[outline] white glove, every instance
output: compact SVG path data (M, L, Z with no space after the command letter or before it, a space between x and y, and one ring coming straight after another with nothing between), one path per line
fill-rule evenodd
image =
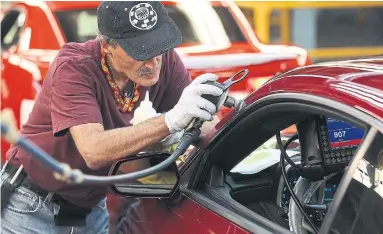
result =
M216 74L207 73L199 76L188 86L184 90L178 102L173 109L172 109L165 114L165 121L169 129L170 133L178 132L185 129L191 121L195 118L199 118L206 121L211 121L217 110L215 105L211 102L206 99L201 97L201 95L206 94L217 96L221 95L223 92L220 88L206 84L202 84L208 81L215 81L219 78Z

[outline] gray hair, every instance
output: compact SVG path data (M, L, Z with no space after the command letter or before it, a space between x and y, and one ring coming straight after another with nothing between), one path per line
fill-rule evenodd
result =
M103 41L111 46L113 47L111 48L115 48L119 45L117 41L116 40L109 37L100 33L99 33L97 37L99 39L103 40Z

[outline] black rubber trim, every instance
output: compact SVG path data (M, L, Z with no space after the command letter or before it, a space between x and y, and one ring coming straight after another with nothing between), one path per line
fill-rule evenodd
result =
M347 114L353 116L361 121L368 123L372 126L383 132L383 124L378 120L363 111L330 99L308 94L298 93L275 93L262 98L248 105L244 108L236 115L223 126L219 132L211 139L209 144L214 144L218 141L220 136L230 130L237 123L244 118L245 118L255 110L253 109L258 109L264 106L270 105L278 103L290 102L295 103L304 103L312 106L316 105L326 109L332 109L336 112L342 112Z

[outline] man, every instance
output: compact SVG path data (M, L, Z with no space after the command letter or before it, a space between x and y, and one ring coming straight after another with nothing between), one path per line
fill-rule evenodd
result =
M21 133L59 161L67 163L73 168L77 168L87 174L106 175L113 161L141 151L159 142L166 137L183 130L193 118L200 118L209 121L216 112L216 107L209 101L201 97L202 94L221 95L222 91L215 87L201 83L219 78L211 74L205 74L197 78L192 83L188 73L174 49L181 43L181 35L175 24L169 17L160 2L146 2L117 1L115 2L102 2L97 9L98 25L101 36L96 39L81 43L70 43L63 46L53 62L48 72L42 89L26 124L22 128ZM108 233L108 215L105 205L106 187L71 185L55 180L52 175L52 171L42 165L21 148L13 146L7 153L7 158L10 163L2 176L2 185L14 177L18 167L23 164L23 172L18 176L26 176L12 194L2 210L2 233ZM153 106L160 115L133 126L129 124L135 109L142 99L146 91L149 91Z

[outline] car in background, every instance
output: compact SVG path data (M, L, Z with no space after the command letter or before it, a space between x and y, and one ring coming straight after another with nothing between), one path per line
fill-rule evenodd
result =
M267 80L276 74L311 63L305 50L297 47L280 45L276 46L266 45L259 42L246 19L238 7L232 2L209 2L199 1L169 2L164 3L171 17L182 31L183 41L177 50L190 73L193 78L203 73L210 72L218 74L224 80L244 68L249 68L249 75L247 81L232 87L231 95L243 98ZM96 8L100 2L80 1L71 2L53 1L25 1L23 2L11 2L2 10L1 33L2 87L6 90L1 97L2 108L10 107L15 113L18 127L21 127L28 117L35 99L41 88L50 64L62 45L69 42L82 42L96 37L97 31ZM6 142L2 142L2 159L9 146ZM220 117L224 116L227 110L221 110Z

